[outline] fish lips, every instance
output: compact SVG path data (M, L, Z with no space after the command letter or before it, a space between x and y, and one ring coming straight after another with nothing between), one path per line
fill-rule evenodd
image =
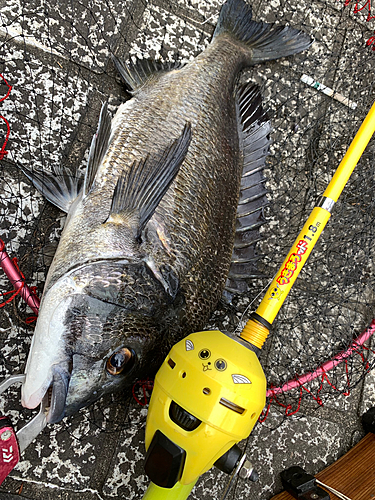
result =
M48 412L46 417L47 423L56 423L60 421L64 418L66 409L66 402L71 375L70 370L64 366L56 365L52 365L52 372L46 385L27 397L23 392L21 400L23 406L31 409L36 408L42 401L46 393L49 392Z
M66 402L71 374L70 370L60 366L53 366L53 373L52 382L50 387L51 391L51 397L49 410L46 418L48 423L56 423L62 420L65 416Z

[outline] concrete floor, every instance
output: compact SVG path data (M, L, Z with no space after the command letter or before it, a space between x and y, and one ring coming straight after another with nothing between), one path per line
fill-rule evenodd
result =
M200 52L208 43L221 4L220 0L155 0L146 4L138 0L78 3L12 0L0 3L3 57L0 70L13 86L11 97L2 103L2 112L11 124L12 133L8 146L9 154L2 166L3 192L1 234L11 255L20 255L23 273L42 291L46 258L25 250L25 238L37 250L58 239L64 220L59 212L49 207L15 168L16 162L32 162L35 167L44 168L62 161L66 167L84 166L102 100L108 97L112 112L125 97L109 59L109 47L128 55L172 58L176 52L185 61ZM365 12L355 13L340 0L315 1L254 0L255 18L270 22L286 22L312 34L316 42L306 54L252 68L243 76L260 84L273 123L273 144L267 172L271 204L267 217L259 265L265 276L255 281L250 295L236 299L236 310L221 305L207 326L232 330L248 317L247 307L256 308L259 297L280 264L317 195L321 193L374 98L373 71L375 54L364 45L375 27L375 21L366 22ZM314 254L283 309L261 359L269 381L276 385L315 367L344 348L375 317L373 293L375 278L372 262L372 223L374 215L374 149L372 145L362 160ZM114 498L140 499L148 483L143 471L144 433L147 408L113 395L61 423L48 426L24 454L22 461L0 487L0 500L30 499L107 500ZM286 418L284 409L273 403L265 423L258 423L248 440L241 443L261 476L256 485L237 479L228 499L269 499L281 489L279 472L292 465L300 465L315 474L347 452L363 435L359 417L375 403L375 369L363 378L363 369L358 357L347 364L353 386L349 396L345 396L345 371L341 366L330 378L341 387L335 392L324 382L322 392L324 406L319 406L311 396L304 399L300 412ZM1 378L24 367L33 328L22 323L26 311L19 312L8 306L1 310ZM228 477L213 469L200 478L190 498L198 500L220 497ZM303 72L358 103L355 111L299 81ZM20 408L17 389L1 397L1 407L20 423L31 415ZM298 393L291 393L286 400L295 409L298 403ZM9 290L6 279L1 278L0 285ZM308 386L316 394L320 384ZM364 353L374 365L374 355Z

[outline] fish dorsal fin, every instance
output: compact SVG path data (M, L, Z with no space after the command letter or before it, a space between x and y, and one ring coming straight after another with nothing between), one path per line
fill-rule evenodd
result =
M107 102L102 104L97 130L93 137L91 144L87 166L84 179L83 192L85 197L90 191L93 185L96 174L101 163L108 149L111 132L111 116L108 110Z
M264 209L269 203L267 196L267 190L265 186L266 179L263 172L267 155L269 154L271 125L267 115L262 106L262 96L258 86L249 83L239 87L235 95L237 113L240 147L243 157L243 173L241 181L241 188L237 214L236 232L231 264L225 290L225 297L230 299L233 294L246 292L248 288L246 279L261 276L256 265L260 257L256 251L256 244L261 238L259 229L265 222Z
M112 59L128 91L133 94L137 92L142 87L147 83L164 73L180 68L183 65L179 62L167 62L157 61L150 59L138 59L134 62L131 60L126 63L112 54Z
M127 172L120 176L115 188L111 208L110 215L106 222L128 221L131 213L138 213L138 220L135 237L138 238L149 220L152 216L159 203L177 174L182 163L186 155L191 139L191 126L189 122L185 126L180 137L174 141L159 155L149 155L145 158L133 163L131 167Z
M35 169L30 169L22 165L17 165L22 171L31 181L38 191L50 202L66 213L68 212L71 205L77 197L81 190L82 184L83 176L78 173L74 174L68 170L63 170L61 166L54 167L52 172L42 171Z

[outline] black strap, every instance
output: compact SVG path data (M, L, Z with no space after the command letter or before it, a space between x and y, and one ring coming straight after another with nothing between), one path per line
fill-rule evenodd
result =
M253 319L264 326L269 330L271 329L272 324L270 323L261 316L255 312L251 314L250 318Z

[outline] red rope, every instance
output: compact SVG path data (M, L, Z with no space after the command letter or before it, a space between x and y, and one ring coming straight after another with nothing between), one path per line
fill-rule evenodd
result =
M348 388L343 392L331 382L326 371L320 367L319 370L321 371L320 382L319 386L315 394L302 383L298 383L299 397L294 410L292 404L286 404L278 399L278 395L281 394L280 388L271 385L267 392L268 403L259 418L259 422L263 423L269 415L271 404L274 403L285 409L285 416L292 416L300 411L304 391L309 394L311 398L317 402L321 406L325 406L320 395L325 383L329 385L334 390L347 397L351 394L351 388L349 371L348 366L348 360L347 358L343 360L345 367L346 386ZM356 349L352 349L351 353L356 354L360 357L366 371L369 371L370 365L366 359L363 351L367 351L375 354L375 350L360 344L358 344ZM298 382L301 377L296 376L294 380ZM374 320L370 326L374 329Z
M371 13L371 0L367 0L365 4L361 7L359 8L358 6L359 2L356 2L356 4L354 8L354 13L357 13L361 11L367 6L368 10L368 16L366 20L368 22L373 19L375 18L375 16L372 16Z
M362 7L359 7L359 3L358 0L355 4L353 11L356 14L360 12L367 7L368 13L368 15L366 21L368 22L373 19L375 19L375 17L372 13L372 9L371 0L366 0L366 1ZM366 42L366 46L369 46L373 44L372 50L375 51L375 36L371 36ZM351 0L345 0L345 6L347 6L350 4Z
M374 32L374 36L371 37L367 40L366 45L369 46L372 44L374 44L372 48L373 51L375 51L375 30Z
M9 137L10 133L10 127L8 122L4 116L0 115L0 118L5 122L7 129L6 136L3 144L0 150L0 160L2 160L7 153L9 152L5 150ZM8 90L5 96L1 98L0 97L0 102L1 102L8 98L12 89L12 86L8 84L8 83L5 79L1 73L0 76L1 78L7 86Z
M138 404L142 406L147 406L148 402L150 396L149 395L152 391L154 383L153 380L146 378L148 379L142 380L140 380L136 381L132 388L132 393L133 397ZM143 398L143 399L138 398L137 393L140 389L142 390Z

